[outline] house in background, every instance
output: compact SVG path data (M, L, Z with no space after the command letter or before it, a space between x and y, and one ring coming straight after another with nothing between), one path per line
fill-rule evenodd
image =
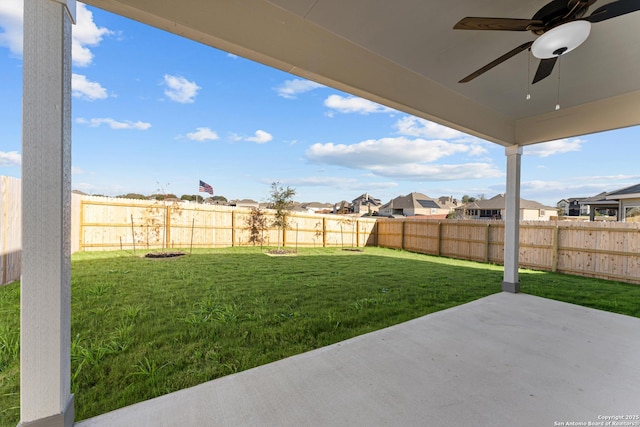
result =
M365 193L353 200L351 205L353 213L358 214L367 214L371 215L378 212L381 205L380 199L373 198L370 194Z
M604 192L589 198L584 199L581 203L589 206L591 210L590 217L590 221L601 220L614 220L626 222L640 222L640 184L637 184L610 192Z
M238 199L229 201L228 205L233 207L242 208L249 208L249 209L253 208L257 209L260 208L260 204L257 202L251 199L245 199L237 200Z
M640 222L640 183L632 186L611 192L606 197L607 200L616 201L618 202L618 220L625 222Z
M300 206L310 213L314 213L329 214L333 212L333 204L328 203L312 202L307 203L302 203Z
M564 216L589 216L590 210L588 205L581 203L587 198L584 197L580 198L574 198L564 199L560 200L557 204L557 208L559 209L559 213Z
M379 215L384 216L425 216L433 218L444 218L453 211L451 208L441 206L436 199L433 199L421 193L414 192L404 196L400 196L392 200L379 208Z
M348 201L344 200L342 200L334 205L333 209L333 213L336 214L340 214L344 215L352 213L351 209L351 205Z
M477 219L500 220L505 218L505 194L499 194L489 199L477 200L461 206L455 209L457 218L472 219ZM557 214L556 207L546 206L538 202L524 199L520 199L520 220L540 220L547 221Z
M608 200L607 196L611 193L607 192L603 192L594 196L586 198L579 203L589 207L590 213L590 221L614 221L618 220L618 210L619 204L617 200Z
M452 196L442 196L437 199L438 203L442 209L448 209L450 213L454 211L455 209L461 205L461 202L457 199Z

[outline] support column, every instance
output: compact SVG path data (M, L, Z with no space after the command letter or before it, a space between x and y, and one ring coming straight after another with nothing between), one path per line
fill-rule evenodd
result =
M20 426L72 426L74 417L73 398L70 392L70 248L71 176L71 26L75 16L75 0L24 0L23 112L22 171L22 239L21 319L21 391Z
M515 293L519 292L520 286L518 274L519 260L519 232L520 210L520 187L522 147L516 145L505 148L505 153L507 157L507 173L505 203L506 201L505 224L504 261L504 276L502 286L503 291Z

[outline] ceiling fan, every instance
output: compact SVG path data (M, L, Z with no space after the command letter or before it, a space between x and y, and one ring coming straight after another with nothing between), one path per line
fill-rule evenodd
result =
M585 16L588 9L598 0L554 0L544 6L529 19L494 18L486 17L466 17L459 21L453 28L463 30L530 31L539 37L532 41L524 43L503 55L462 79L458 83L466 83L521 52L530 49L533 55L541 60L532 83L534 84L547 77L551 74L559 57L564 54L576 48L585 41L589 34L591 23L596 23L640 10L640 0L617 0L599 7L589 16Z

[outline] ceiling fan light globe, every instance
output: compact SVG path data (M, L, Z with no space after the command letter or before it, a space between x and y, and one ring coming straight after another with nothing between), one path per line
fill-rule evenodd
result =
M532 53L536 58L543 59L548 59L558 56L557 51L566 48L562 54L572 51L583 43L589 36L591 27L591 23L584 20L576 20L560 25L546 32L534 41L531 48Z

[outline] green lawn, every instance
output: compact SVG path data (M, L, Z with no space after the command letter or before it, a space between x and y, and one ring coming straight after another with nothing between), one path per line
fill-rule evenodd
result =
M333 249L301 249L296 256L270 257L256 248L228 248L193 252L183 257L167 259L146 259L122 252L75 254L72 261L72 391L75 395L76 419L80 420L127 405L306 351L499 292L502 279L502 267L379 248L367 248L362 252ZM640 317L640 286L547 273L523 271L520 276L524 292ZM0 425L16 425L19 418L19 283L0 288Z

